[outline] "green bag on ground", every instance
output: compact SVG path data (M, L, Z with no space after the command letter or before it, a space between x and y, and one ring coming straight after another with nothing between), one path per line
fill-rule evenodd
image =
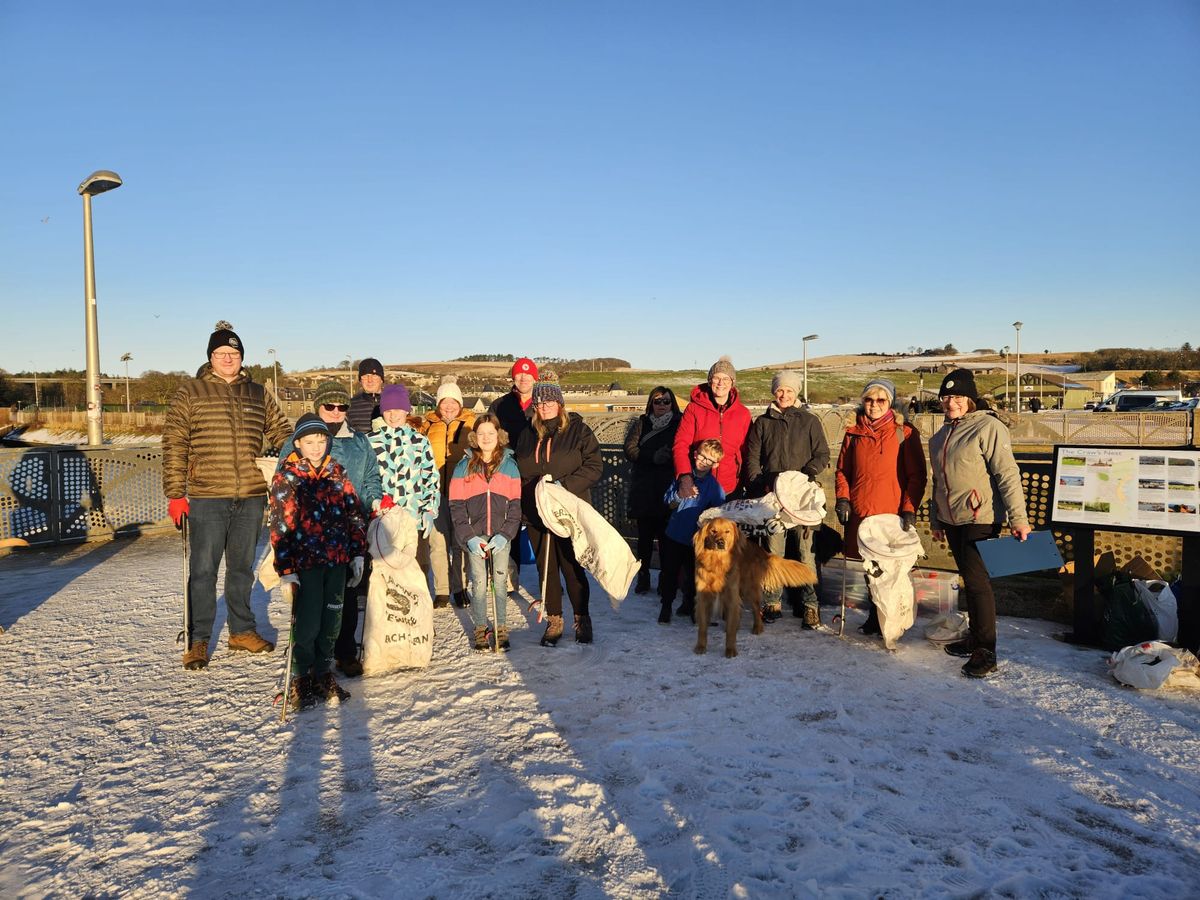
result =
M1115 650L1157 639L1158 627L1155 617L1140 599L1134 586L1132 577L1128 573L1116 572L1097 579L1097 586L1103 598L1102 631L1102 645L1104 649Z

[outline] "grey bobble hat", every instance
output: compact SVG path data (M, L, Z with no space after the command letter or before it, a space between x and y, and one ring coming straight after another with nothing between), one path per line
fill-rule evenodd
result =
M875 389L880 389L885 391L888 395L890 402L894 403L896 398L896 388L892 381L885 378L875 378L868 382L864 387L860 396L865 397L867 393Z
M708 380L711 380L715 374L723 374L729 376L736 384L736 371L729 356L724 354L712 365L708 371Z

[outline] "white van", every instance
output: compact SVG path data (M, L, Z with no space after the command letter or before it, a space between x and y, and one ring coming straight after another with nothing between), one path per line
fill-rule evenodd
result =
M1094 407L1095 411L1113 411L1122 412L1143 410L1154 405L1159 399L1168 399L1174 401L1182 401L1183 397L1180 390L1119 390Z

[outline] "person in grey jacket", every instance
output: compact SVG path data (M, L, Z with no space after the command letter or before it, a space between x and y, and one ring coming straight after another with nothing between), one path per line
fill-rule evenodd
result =
M751 497L764 495L773 490L776 477L784 471L800 471L813 480L829 466L830 452L820 419L798 404L802 383L799 373L790 370L778 372L773 378L771 390L775 399L763 414L755 420L747 435L744 452L746 492ZM764 547L773 554L798 560L816 568L812 530L804 525L768 536ZM799 602L792 602L793 614L804 619L803 628L811 631L820 625L818 596L812 585L798 589ZM777 620L781 615L782 589L763 593L763 619L768 622Z
M938 391L946 421L929 441L933 487L930 505L930 525L933 539L947 541L963 582L969 615L969 638L946 646L949 654L969 658L961 671L969 677L985 677L996 670L996 621L995 602L990 578L977 548L978 541L998 538L1006 515L1011 534L1023 542L1031 532L1018 468L1013 455L1007 427L991 412L977 408L978 395L972 372L961 368L948 373Z

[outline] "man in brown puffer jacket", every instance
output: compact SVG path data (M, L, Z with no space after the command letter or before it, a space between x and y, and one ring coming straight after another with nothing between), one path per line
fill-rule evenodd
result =
M273 398L242 369L244 345L228 323L220 321L208 344L209 361L194 378L180 387L168 408L163 435L163 486L172 519L178 528L188 516L190 564L187 592L189 631L182 665L189 670L205 668L216 610L216 578L222 555L226 561L225 592L229 623L228 648L256 653L273 651L274 645L258 635L250 602L255 551L262 527L268 486L255 461L267 446L278 448L290 435L290 426Z

